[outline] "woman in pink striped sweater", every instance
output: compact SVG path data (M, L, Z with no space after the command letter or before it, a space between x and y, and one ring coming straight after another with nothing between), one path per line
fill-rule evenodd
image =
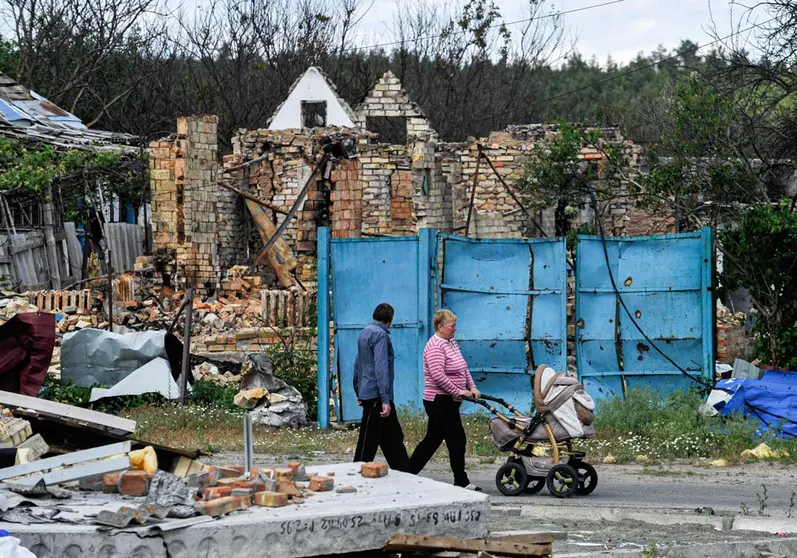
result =
M466 437L460 415L461 397L479 398L480 394L473 381L466 363L454 338L457 320L456 315L447 310L440 310L435 315L433 321L435 332L426 345L423 355L425 386L422 403L429 418L426 435L416 448L410 460L410 472L417 474L422 470L444 441L448 449L450 465L454 475L454 485L471 490L482 491L470 482L465 469Z

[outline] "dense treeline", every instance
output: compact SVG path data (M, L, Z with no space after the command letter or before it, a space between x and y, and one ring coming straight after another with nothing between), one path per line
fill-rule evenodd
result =
M505 25L501 12L490 0L467 0L447 8L429 0L402 0L392 31L376 45L360 38L362 17L368 6L360 0L213 0L195 13L169 11L160 0L2 0L0 4L11 32L0 46L0 69L96 127L156 138L172 131L177 114L213 113L220 116L220 134L226 143L237 128L263 127L300 74L310 65L320 65L337 85L342 96L355 107L385 70L392 70L428 115L444 140L462 140L469 136L481 136L512 123L544 122L560 118L622 125L633 139L644 142L656 138L656 128L645 118L677 77L720 61L713 53L706 60L695 53L696 45L687 41L674 51L660 49L626 64L584 59L568 41L567 19L547 0L529 2L524 22Z

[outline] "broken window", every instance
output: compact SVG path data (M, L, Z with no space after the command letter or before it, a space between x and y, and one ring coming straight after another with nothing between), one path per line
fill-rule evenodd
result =
M406 145L407 141L407 117L381 116L368 116L366 119L366 129L371 132L378 134L377 142L395 145Z
M301 101L302 122L304 128L310 128L325 127L327 124L327 105L326 101Z

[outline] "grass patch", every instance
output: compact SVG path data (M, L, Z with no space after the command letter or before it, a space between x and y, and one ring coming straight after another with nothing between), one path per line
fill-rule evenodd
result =
M632 391L626 399L619 398L601 402L596 420L597 437L590 440L576 440L575 447L588 452L588 460L595 464L611 453L619 463L636 461L654 463L676 460L700 461L723 458L732 464L742 462L741 452L764 442L774 449L787 449L791 455L785 461L794 461L797 457L797 441L778 439L771 435L761 436L756 434L756 422L739 417L707 417L698 412L704 397L692 392L679 392L663 395L642 391ZM209 395L185 407L174 405L141 405L123 410L121 414L138 422L138 437L150 441L189 449L196 448L211 452L228 451L242 451L242 410L228 406L225 397ZM258 453L307 458L318 452L329 454L351 454L356 447L358 431L356 426L343 430L319 430L314 427L283 429L254 425L255 449ZM467 455L486 464L501 454L494 446L487 432L487 414L463 415L463 422L468 440ZM401 408L399 415L409 450L414 449L426 433L427 417L416 409ZM670 474L651 469L649 474L656 476ZM445 460L445 448L437 456Z
M577 446L600 458L610 454L620 462L635 461L639 455L654 461L681 459L726 459L730 464L742 461L741 452L764 442L774 449L787 449L792 456L797 455L797 441L777 439L773 434L758 435L756 431L758 423L738 415L727 417L721 416L711 417L703 415L699 409L705 398L694 391L678 391L664 395L646 390L634 390L624 399L620 397L600 402L595 424L598 436L591 440L580 441Z
M123 411L121 415L137 421L137 437L151 442L189 449L197 448L209 452L243 451L243 412L201 405L189 405L182 407L177 405L151 406L145 405ZM306 457L316 452L335 454L352 453L356 447L358 432L356 427L344 430L320 430L314 427L296 428L276 428L254 424L255 452L286 456ZM486 416L465 416L463 421L468 439L468 455L489 458L500 454L486 435ZM404 410L399 414L407 445L411 451L425 435L427 416Z

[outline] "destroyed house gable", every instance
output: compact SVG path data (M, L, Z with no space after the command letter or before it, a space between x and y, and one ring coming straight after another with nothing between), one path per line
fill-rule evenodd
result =
M380 143L385 143L402 145L415 140L437 139L437 133L431 126L425 115L419 106L409 98L400 81L392 72L387 71L377 82L367 96L356 108L357 124L362 128L378 134Z
M355 115L345 100L339 97L334 86L319 67L310 67L293 85L287 98L277 109L266 127L273 130L321 128L331 126L350 128L355 128Z

